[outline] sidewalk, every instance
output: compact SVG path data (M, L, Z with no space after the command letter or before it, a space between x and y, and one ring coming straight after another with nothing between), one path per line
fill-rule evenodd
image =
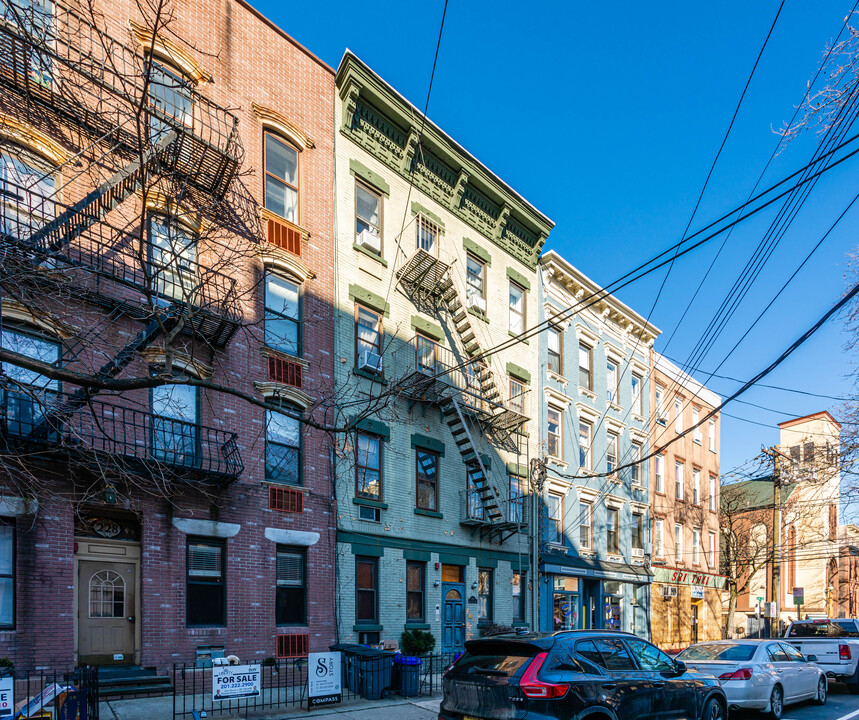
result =
M248 715L256 720L284 720L290 718L306 718L310 720L378 720L381 710L390 709L396 713L396 720L437 720L441 695L429 697L403 698L398 696L374 701L359 699L345 701L340 704L309 711L301 707L287 706L281 709L269 708ZM105 701L100 703L100 720L173 720L173 695L158 697ZM208 718L215 720L232 717L228 714L209 713ZM189 715L185 720L192 720ZM240 717L245 717L243 712Z

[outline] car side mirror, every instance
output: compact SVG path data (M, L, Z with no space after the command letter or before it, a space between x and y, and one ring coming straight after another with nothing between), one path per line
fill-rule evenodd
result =
M675 660L675 670L677 675L683 675L687 671L687 667L685 663L681 660Z
M806 661L811 662L818 662L818 658L816 655L812 654L806 656Z

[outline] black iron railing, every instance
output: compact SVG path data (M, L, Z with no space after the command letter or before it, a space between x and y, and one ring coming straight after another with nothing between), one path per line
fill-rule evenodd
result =
M75 395L46 391L7 389L0 388L0 432L9 444L29 446L66 454L101 455L115 456L152 468L163 465L184 474L235 479L243 470L236 434L186 421L158 416L144 410L93 397L81 408Z
M221 194L235 173L242 156L237 117L199 93L192 84L171 75L155 65L143 61L145 56L117 39L128 32L127 27L107 28L113 18L98 18L74 9L62 2L37 3L26 0L6 0L0 7L0 82L28 99L46 104L68 121L85 126L97 136L107 135L133 152L138 150L140 140L155 142L166 127L178 132L171 159L172 169L185 173L206 190ZM145 127L140 129L139 107L146 108Z
M22 713L25 709L28 717L51 717L60 720L99 720L99 689L97 668L92 666L80 666L69 672L51 670L23 673L12 672L14 679L14 696L17 708L20 704Z

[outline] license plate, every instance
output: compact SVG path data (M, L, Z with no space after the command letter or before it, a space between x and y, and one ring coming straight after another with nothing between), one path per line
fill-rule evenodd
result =
M480 720L480 719L473 716L464 715L463 718L463 720Z

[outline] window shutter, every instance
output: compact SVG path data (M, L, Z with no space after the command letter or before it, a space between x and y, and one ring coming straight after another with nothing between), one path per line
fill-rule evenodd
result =
M304 559L301 553L283 552L278 552L276 562L277 581L277 586L282 587L303 587L304 583Z
M222 574L222 548L219 546L196 543L189 544L188 559L188 575L192 577L204 577L221 578Z

